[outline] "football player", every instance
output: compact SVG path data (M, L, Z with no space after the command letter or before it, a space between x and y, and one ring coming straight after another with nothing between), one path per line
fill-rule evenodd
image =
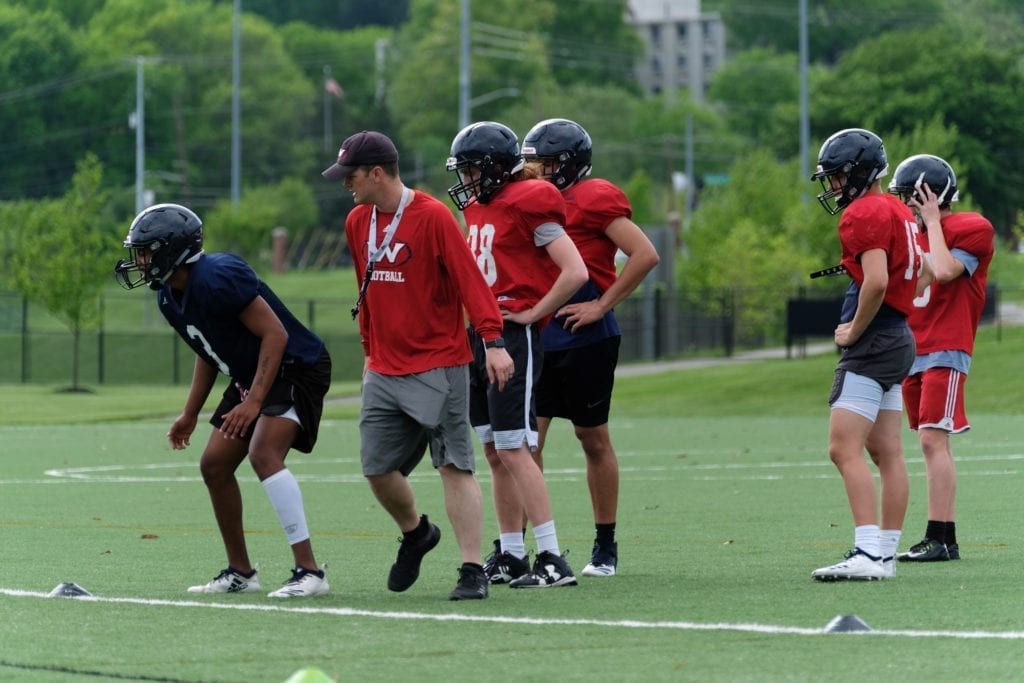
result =
M949 436L970 429L965 410L964 391L981 314L985 304L988 271L994 252L994 229L989 221L976 212L953 212L950 206L960 198L955 172L943 158L921 153L899 163L888 190L902 199L914 212L920 229L918 239L934 273L934 280L915 301L909 321L915 336L917 355L909 375L902 385L910 428L917 431L927 471L928 520L923 539L896 557L901 561L926 562L960 559L955 523L956 473Z
M208 583L189 587L191 593L254 592L260 590L258 567L250 562L243 531L241 491L234 472L247 456L274 508L293 552L293 575L269 597L287 598L323 595L329 590L324 567L318 566L313 554L300 487L284 462L290 447L308 454L316 443L323 402L331 377L331 361L322 340L302 325L245 262L232 254L203 252L203 223L193 211L178 204L159 204L143 210L133 221L123 245L131 256L118 262L114 274L128 290L145 284L156 293L157 305L167 321L196 354L193 377L183 412L172 424L166 438L175 451L188 447L199 416L220 372L230 380L210 421L214 426L200 459L200 470L209 493L226 552L229 565Z
M851 279L834 339L842 354L836 370L830 397L829 455L842 477L855 527L853 548L840 563L813 570L814 580L872 580L892 577L895 573L895 558L908 500L909 482L900 439L902 399L900 387L915 358L914 338L907 321L925 264L916 242L917 225L910 210L896 198L882 191L880 178L887 172L888 164L882 140L871 131L855 128L837 131L822 144L813 178L822 184L819 202L831 215L842 212L838 227L842 257L841 261ZM881 516L874 480L863 454L866 448L879 470L881 479Z
M568 119L548 119L537 123L523 138L522 153L527 167L560 190L565 201L567 230L588 268L589 279L542 330L544 362L537 394L539 446L534 456L543 467L542 450L553 417L569 418L584 452L596 534L590 560L581 572L583 576L614 577L618 562L618 548L615 536L619 485L619 466L607 427L621 334L613 309L637 287L660 260L652 243L631 219L631 207L623 191L604 179L587 179L592 169L592 140L582 125ZM621 274L617 274L616 255L620 250L627 258Z
M534 396L543 363L539 330L587 279L586 267L570 237L566 234L564 201L556 188L543 180L523 178L518 138L505 124L480 121L463 128L453 140L446 170L457 174L459 180L448 192L465 217L469 246L505 320L503 339L517 370L501 392L486 376L485 353L489 343L471 326L469 333L476 360L471 377L470 418L483 446L491 470L493 495L500 532L501 555L491 579L493 583L507 582L514 588L537 588L576 585L576 577L560 550L544 475L530 453L539 446ZM523 511L534 531L538 551L532 569L527 559L522 530Z

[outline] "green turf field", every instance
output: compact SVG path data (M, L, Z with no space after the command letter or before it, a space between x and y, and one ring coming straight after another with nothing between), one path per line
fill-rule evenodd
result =
M738 364L619 380L612 425L623 474L619 521L620 575L610 579L580 579L580 587L530 592L495 587L486 602L450 603L446 598L457 577L458 552L443 510L438 476L423 466L413 476L422 509L442 527L442 543L425 559L421 579L407 594L389 593L383 584L397 548L397 532L360 476L353 386L336 386L316 454L288 458L303 487L316 556L328 564L332 595L300 602L272 602L258 595L194 596L184 587L210 579L225 562L197 465L200 438L185 452L169 451L162 436L184 397L185 387L106 387L91 396L55 394L47 387L2 387L0 403L0 681L284 681L297 669L316 666L338 681L447 680L819 681L842 676L916 681L1019 680L1024 633L1018 496L1024 482L1024 423L1020 420L1021 330L983 331L967 392L973 431L954 439L960 474L958 527L963 561L899 567L895 581L819 585L810 579L812 569L836 561L852 542L851 522L840 480L825 453L828 390L835 356ZM560 539L577 571L587 560L593 532L582 460L567 425L558 423L545 458ZM242 470L250 550L268 592L288 576L290 553L269 504L250 470ZM925 521L925 471L910 431L905 439L913 491L903 547L919 540ZM822 627L838 615L857 615L874 630L865 634L825 634ZM71 581L91 591L94 600L44 598L58 583ZM486 505L486 538L494 537L493 511ZM481 477L486 497L491 485L485 471Z

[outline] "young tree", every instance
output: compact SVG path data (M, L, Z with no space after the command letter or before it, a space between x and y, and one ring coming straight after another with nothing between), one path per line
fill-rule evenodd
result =
M104 227L115 223L107 213L107 194L102 188L102 166L91 153L78 165L69 191L62 199L39 202L30 210L24 212L24 222L14 228L16 245L11 258L12 277L15 288L28 298L45 306L49 312L64 322L72 333L73 347L71 391L83 391L80 381L80 344L82 332L98 322L100 294L104 283L108 281L117 252L117 244L109 230Z

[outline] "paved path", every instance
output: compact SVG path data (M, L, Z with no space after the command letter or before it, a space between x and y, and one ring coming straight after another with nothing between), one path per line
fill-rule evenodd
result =
M786 348L770 348L738 353L728 357L715 357L666 361L630 363L619 365L616 371L616 377L626 377L656 374L667 371L702 368L718 365L744 363L769 359L786 359ZM816 355L835 351L835 345L831 341L806 345L806 355ZM794 357L798 357L799 353L798 348L794 347L793 351Z

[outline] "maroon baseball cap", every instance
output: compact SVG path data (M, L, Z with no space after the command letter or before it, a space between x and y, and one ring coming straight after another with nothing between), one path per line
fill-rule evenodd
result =
M337 162L323 171L322 176L330 180L343 180L360 166L367 166L397 162L399 158L397 150L392 140L382 133L374 131L362 131L351 136L345 140L339 150Z

